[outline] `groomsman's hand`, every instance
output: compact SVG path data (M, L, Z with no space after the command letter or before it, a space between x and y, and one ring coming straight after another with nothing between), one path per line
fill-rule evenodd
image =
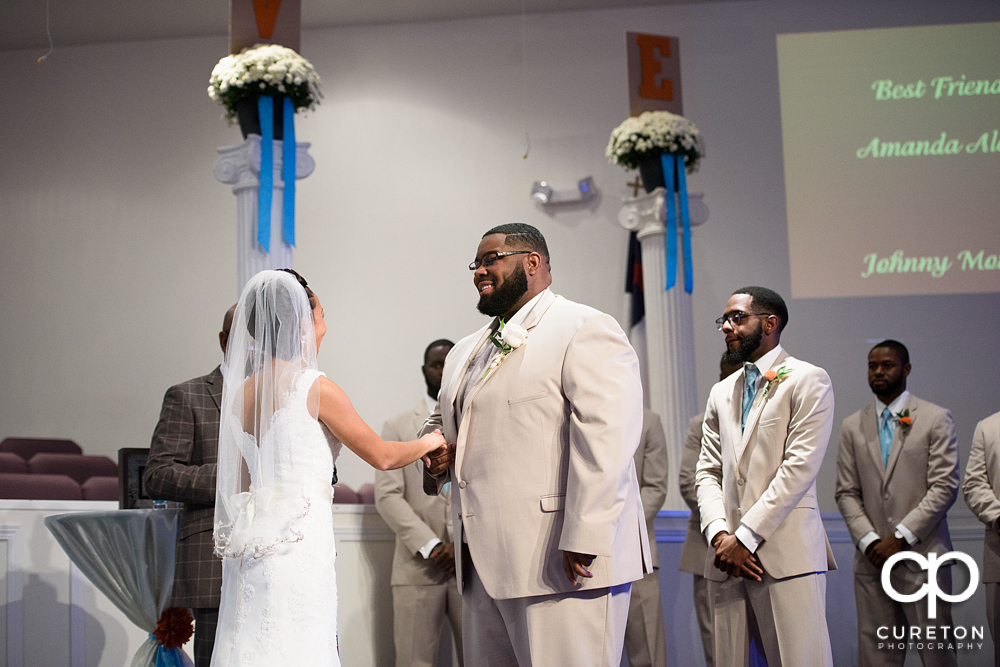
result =
M436 545L430 554L430 558L434 561L436 565L450 575L455 575L454 543L443 543Z
M876 567L881 568L888 558L902 550L907 546L905 540L891 536L875 542L868 551L867 555L871 563Z
M713 539L713 545L716 551L715 566L722 571L732 576L738 576L757 581L761 581L762 571L755 556L733 535L726 532L720 532Z
M563 568L568 580L572 584L577 584L577 576L581 576L587 578L592 578L593 574L586 569L594 560L595 556L569 551L563 551Z
M426 469L431 475L437 477L444 473L450 466L453 462L455 457L455 444L447 444L425 455L422 459Z

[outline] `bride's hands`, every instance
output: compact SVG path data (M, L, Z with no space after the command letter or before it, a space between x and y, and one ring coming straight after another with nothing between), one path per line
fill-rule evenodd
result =
M419 439L428 446L428 452L422 457L426 468L432 475L437 476L441 475L451 464L454 460L454 445L449 445L439 430L435 430L434 432L426 434Z

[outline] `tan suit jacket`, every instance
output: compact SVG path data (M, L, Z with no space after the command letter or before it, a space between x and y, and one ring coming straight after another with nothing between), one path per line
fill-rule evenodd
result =
M524 321L528 342L510 352L498 368L483 377L468 378L474 385L465 397L464 418L456 414L457 401L477 352L487 341L492 324L459 342L447 356L438 408L423 429L441 428L447 441L457 444L456 459L448 475L425 483L438 489L451 478L453 517L457 541L464 533L473 562L488 595L498 600L610 587L637 580L652 569L645 522L633 457L641 437L642 393L636 355L617 322L608 315L545 291ZM567 580L562 568L562 550L597 555L589 570L595 575L574 587ZM459 585L464 584L459 560Z
M764 539L755 552L765 572L777 580L837 568L826 534L816 498L816 481L832 431L834 396L828 374L822 369L790 356L783 349L770 369L775 370L783 366L790 371L764 398L766 382L757 391L745 428L741 431L744 372L735 373L716 384L711 390L704 418L702 448L695 477L703 532L716 519L725 519L730 533L735 533L741 522ZM707 554L705 564L705 577L718 582L728 577L714 566L713 554Z
M690 419L685 439L679 474L679 489L684 500L691 510L678 570L700 576L704 575L706 557L708 550L707 540L702 532L695 479L696 469L700 454L702 437L702 425L704 418L704 412Z
M648 409L644 409L640 443L634 456L634 463L640 487L640 493L649 541L651 564L658 569L658 554L654 526L654 521L666 498L668 490L669 458L664 430L659 415Z
M891 537L900 522L919 539L912 549L921 554L935 553L941 555L952 550L946 515L957 497L959 484L959 458L954 423L948 410L910 395L904 405L913 419L911 426L897 424L887 464L883 463L878 434L877 414L874 402L846 418L843 423L837 461L836 502L856 546L868 532L875 532L882 538ZM854 560L854 572L877 576L881 572L857 549ZM918 571L920 566L913 561L905 561L909 570Z
M423 490L423 465L419 460L400 469L375 472L375 502L377 510L396 535L395 549L391 579L391 586L445 584L450 577L431 560L419 554L419 550L435 537L444 542L452 542L449 493L429 497ZM420 431L427 416L426 402L422 400L414 408L386 422L382 432L382 439L393 441L413 440Z
M985 533L982 579L984 583L1000 583L1000 537L995 527L995 522L1000 516L1000 411L977 423L968 462L963 490L966 503L981 521L987 525Z

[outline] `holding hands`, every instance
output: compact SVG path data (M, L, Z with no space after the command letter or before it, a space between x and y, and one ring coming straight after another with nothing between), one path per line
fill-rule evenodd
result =
M725 531L721 531L712 538L712 545L716 552L714 564L720 570L732 576L739 576L760 582L763 572L756 557L733 535Z
M423 436L421 440L437 436L432 442L437 445L434 449L423 456L422 459L426 469L432 476L437 477L444 473L454 461L455 457L455 445L447 443L439 430L435 430L434 432Z
M866 552L866 556L873 565L880 568L891 556L906 548L907 544L903 539L892 536L887 538L874 541L868 548Z
M447 543L440 543L434 547L430 554L430 558L437 566L450 575L454 575L456 570L455 565L455 546L453 542Z

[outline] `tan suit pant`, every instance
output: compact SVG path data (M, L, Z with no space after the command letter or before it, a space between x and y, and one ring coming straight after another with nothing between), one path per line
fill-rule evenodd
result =
M476 667L620 667L630 595L630 584L607 588L503 600L495 600L488 595L470 558L463 591L463 620L465 664Z
M703 646L706 667L714 667L714 642L712 601L709 593L711 582L702 576L693 574L693 587L695 611Z
M985 583L986 605L986 611L988 624L994 645L994 665L1000 665L1000 642L998 642L996 622L1000 617L1000 583Z
M754 635L763 649L769 667L833 667L832 652L826 620L826 573L815 573L779 580L765 574L761 583L732 576L722 582L711 582L710 591L714 606L715 664L731 667L750 667L750 636Z
M393 620L396 667L434 667L438 657L443 626L447 619L450 623L460 665L464 664L462 634L462 601L456 581L453 577L447 584L414 586L393 586Z
M908 642L892 639L894 626L908 628L905 636L909 637L908 627L952 626L950 603L942 599L937 599L937 619L928 619L928 607L926 598L910 603L902 603L892 600L882 588L881 577L855 573L855 593L858 621L858 649L859 667L891 667L904 665ZM938 642L913 642L915 648L921 646L920 655L924 667L951 667L957 664L956 651L936 648L939 643L947 645L948 641ZM903 594L913 593L927 582L927 571L912 572L903 565L898 565L892 570L891 581L896 591ZM951 567L943 567L938 570L938 582L941 590L951 593ZM883 633L891 639L882 639L877 636L878 627L888 627Z
M666 667L666 659L664 625L660 593L659 573L655 571L632 583L631 596L626 627L624 645L630 667Z

